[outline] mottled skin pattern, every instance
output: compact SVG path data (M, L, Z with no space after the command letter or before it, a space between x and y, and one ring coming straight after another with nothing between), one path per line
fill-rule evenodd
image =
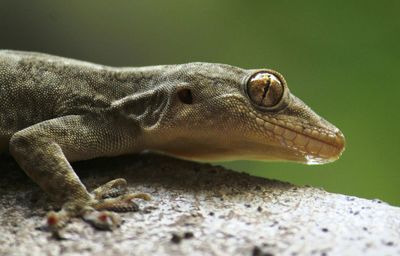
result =
M92 193L88 192L71 167L70 162L100 157L139 152L148 149L190 159L241 159L286 160L307 163L322 163L337 160L344 148L344 137L338 129L317 115L301 101L291 94L282 76L271 70L264 70L281 81L280 90L285 92L276 107L268 109L251 100L247 92L248 78L261 70L247 70L223 64L195 63L137 68L114 68L45 54L0 50L0 151L10 152L24 171L45 191L65 204L61 212L49 214L48 223L56 231L72 216L82 216L89 221L99 214L98 210L133 210L137 207L130 199L137 197L148 199L147 195L124 195L125 180L121 179L109 183ZM119 223L117 216L105 211L94 224L101 228L110 228ZM262 95L256 97L266 96L267 88ZM179 92L186 92L183 98Z

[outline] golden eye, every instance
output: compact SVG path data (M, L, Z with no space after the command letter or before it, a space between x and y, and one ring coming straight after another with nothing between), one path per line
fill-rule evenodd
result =
M247 92L249 96L254 103L263 107L273 107L277 105L281 100L283 96L284 91L284 87L282 83L278 78L278 77L271 73L264 71L255 74L248 80L247 87Z

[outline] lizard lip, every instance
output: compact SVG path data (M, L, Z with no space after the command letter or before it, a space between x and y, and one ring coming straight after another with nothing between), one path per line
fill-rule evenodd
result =
M322 164L332 162L338 159L341 155L345 148L345 139L343 134L338 129L336 132L327 138L321 138L321 136L313 137L309 137L303 134L297 134L297 142L295 138L294 144L302 154L304 154L307 164ZM324 134L322 137L326 137ZM302 138L306 136L306 139Z
M281 145L288 148L294 150L298 154L304 157L306 164L322 164L332 162L338 159L344 150L345 146L345 139L343 134L338 129L334 132L329 133L323 132L318 132L315 130L305 133L307 132L301 133L284 128L283 127L284 131L280 140Z
M273 123L257 118L256 120L258 125L262 124L267 135L277 140L281 146L288 149L302 161L308 164L322 164L332 162L338 159L344 150L345 148L345 138L342 132L338 128L334 127L331 129L317 128L313 129L305 128L299 125L295 125L288 123Z

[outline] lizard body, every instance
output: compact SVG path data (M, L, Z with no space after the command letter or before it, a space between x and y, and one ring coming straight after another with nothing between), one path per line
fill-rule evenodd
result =
M337 128L320 117L290 92L283 77L275 71L266 69L248 70L223 64L195 63L134 68L116 68L39 53L2 50L0 54L0 152L10 152L24 171L45 191L59 200L66 203L61 213L50 215L49 224L61 225L59 219L81 215L86 206L96 210L112 209L128 210L135 207L130 200L135 197L148 198L143 194L104 199L110 191L123 190L124 180L118 180L109 183L92 193L88 192L71 167L70 162L105 156L111 156L139 152L147 149L189 159L239 159L284 160L306 163L324 163L336 160L344 149L344 136ZM117 217L108 214L112 221Z

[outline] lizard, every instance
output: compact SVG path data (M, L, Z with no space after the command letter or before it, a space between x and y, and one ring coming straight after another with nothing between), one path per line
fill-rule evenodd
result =
M228 160L237 159L260 160L280 160L311 164L321 164L334 161L339 158L345 147L345 138L340 130L317 114L302 101L291 93L283 76L272 69L246 69L224 64L198 62L175 65L163 65L140 67L112 67L43 53L6 50L0 50L0 151L11 154L23 171L48 194L62 204L61 210L48 212L46 225L55 233L62 229L71 218L81 217L97 228L112 229L120 225L121 220L115 212L137 210L138 206L133 199L138 198L149 200L150 196L143 193L127 193L126 181L122 178L111 181L91 192L84 186L70 164L74 161L136 153L148 150L190 160Z

